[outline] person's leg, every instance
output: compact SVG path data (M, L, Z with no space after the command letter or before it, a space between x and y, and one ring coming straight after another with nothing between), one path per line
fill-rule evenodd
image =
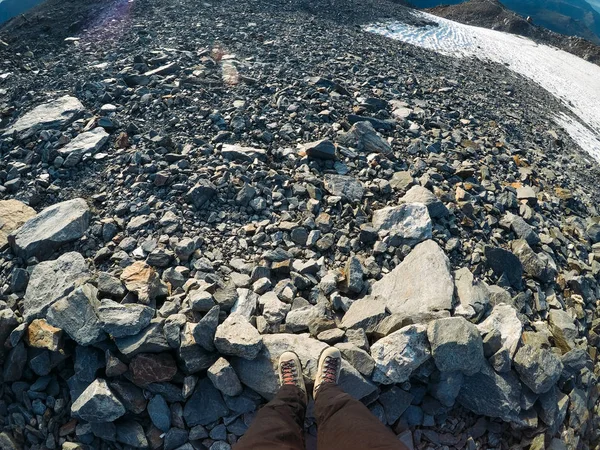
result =
M233 446L233 450L305 450L303 428L306 406L305 394L298 387L290 385L282 385L276 397L260 410L244 436Z
M337 385L341 369L341 356L339 350L330 347L324 351L320 358L313 395L315 400L315 417L317 422L318 432L317 441L318 449L327 450L350 450L355 449L386 450L407 450L406 446L399 441L392 431L387 428L369 411L367 407L346 393Z
M303 427L307 401L307 395L302 372L301 364L296 354L286 351L280 358L279 365L279 372L281 387L276 397L260 410L245 435L233 446L233 450L305 450Z
M326 384L320 388L315 401L315 414L318 430L318 450L346 450L359 449L382 450L407 450L404 444L399 441L393 432L381 423L369 410L366 406L346 393L338 386L334 384Z

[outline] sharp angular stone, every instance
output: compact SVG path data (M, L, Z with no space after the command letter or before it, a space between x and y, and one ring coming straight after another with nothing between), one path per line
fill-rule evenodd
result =
M280 301L276 293L271 291L263 295L259 299L259 303L261 303L263 307L263 316L269 325L276 325L282 322L291 308L291 305L285 303Z
M567 352L575 348L575 339L577 339L579 334L577 326L570 314L565 311L552 309L549 314L549 320L550 330L556 342L556 344L563 352Z
M439 218L447 216L449 213L445 205L429 190L419 185L415 185L410 188L400 200L400 202L407 203L419 203L424 204L427 208L432 219Z
M487 334L495 330L499 331L501 338L502 348L508 351L510 358L514 356L521 337L523 325L519 319L515 308L510 305L504 304L500 304L495 306L489 316L481 323L476 326L482 335Z
M460 371L467 375L472 375L478 372L485 361L481 336L476 326L461 317L453 317L449 318L439 319L430 323L427 330L428 339L431 346L431 353L438 368L441 372L453 372Z
M150 418L154 426L156 426L160 431L167 432L171 427L171 412L168 405L163 396L157 394L149 401L147 407Z
M457 400L462 406L476 414L486 416L499 418L508 422L517 421L521 410L520 406L521 394L521 384L512 371L504 374L498 374L485 362L480 372L472 376L465 377L464 381Z
M207 202L216 194L217 190L215 185L211 181L204 179L202 179L197 182L197 184L188 191L186 195L186 200L194 205L198 209L202 208L206 202Z
M353 302L348 310L345 314L340 325L342 328L349 329L362 329L368 334L373 333L381 321L385 316L385 303L379 299L371 297L366 297L364 298Z
M119 338L137 334L149 325L154 315L154 309L147 306L135 304L122 304L109 300L105 299L100 302L98 309L98 315L104 331L114 337Z
M377 133L370 122L366 121L362 121L354 124L348 132L340 134L337 139L340 144L354 148L359 151L369 153L381 153L385 155L389 155L393 152L390 144Z
M237 314L231 314L222 324L217 327L214 342L216 348L222 354L241 357L247 359L254 359L258 354L262 348L262 339L257 329L251 325L245 317Z
M375 362L375 367L372 378L376 383L387 384L401 383L407 381L414 370L415 370L431 357L429 345L427 338L427 327L423 325L411 325L395 332L381 339L371 346L371 355Z
M86 202L80 198L59 203L46 208L34 217L28 220L25 224L12 234L8 236L8 240L16 254L24 259L34 256L41 260L48 259L56 249L65 244L81 238L88 228L90 217L90 212Z
M338 196L349 202L357 202L361 200L364 194L364 187L360 181L350 176L326 174L324 178L324 185L326 190L332 195Z
M378 400L383 406L386 418L388 424L393 425L407 409L410 406L413 399L413 395L403 390L396 386L394 386L389 389L381 393Z
M237 288L238 298L231 310L231 314L239 314L250 320L252 314L254 314L258 300L258 295L251 290L243 288Z
M59 155L63 157L64 161L63 165L66 167L72 167L78 164L86 154L96 154L104 145L108 141L109 135L102 127L97 127L92 130L87 132L81 133L70 142L58 150Z
M327 160L336 160L336 149L334 144L328 139L323 139L321 140L303 144L304 151L309 158L313 158Z
M537 348L530 345L523 345L516 353L514 359L514 366L522 381L526 385L536 394L542 394L548 392L558 381L561 375L563 369L563 365L559 357L553 351L543 348Z
M163 326L159 323L151 323L150 325L139 333L135 335L115 339L115 342L120 352L127 356L133 356L139 353L158 353L169 350L170 348L163 331Z
M29 347L46 349L52 351L57 351L61 348L62 330L47 323L46 319L35 319L28 325L27 332L25 339Z
M490 298L488 287L485 282L476 279L468 268L463 268L455 271L455 284L457 297L459 304L455 309L455 314L465 317L469 319L479 317L484 313L489 302Z
M357 294L361 292L364 286L363 279L364 274L362 265L359 259L353 256L348 259L345 268L345 278L344 287L345 291Z
M76 342L80 345L86 346L100 341L106 338L98 317L98 309L99 303L97 299L97 290L92 284L86 284L74 290L66 297L55 302L48 310L47 315L47 319L50 324L62 329Z
M507 211L505 218L510 223L510 227L519 239L524 239L529 245L533 246L537 245L541 241L538 235L528 223L521 217L513 214Z
M243 389L238 377L230 363L225 358L219 358L207 371L208 378L210 379L215 387L225 395L230 396L236 396L242 393Z
M70 96L64 96L40 105L22 116L9 128L4 133L5 136L13 134L15 132L20 133L24 131L37 131L43 129L60 129L74 121L80 113L84 111L84 107L77 98Z
M121 443L136 448L141 448L143 449L148 448L148 441L143 428L139 423L133 420L126 420L116 423L116 440Z
M320 341L310 338L308 334L297 335L280 333L281 334L263 335L264 348L254 360L248 360L241 358L234 358L230 361L242 383L255 391L267 399L272 399L279 390L279 379L277 373L278 360L282 353L291 349L298 355L302 364L303 374L307 383L314 381L317 369L318 360L321 353L328 346ZM345 359L342 364L342 373L340 379L342 388L355 398L360 399L372 394L376 391L377 387L361 376Z
M344 342L335 344L335 347L339 349L343 358L349 362L356 370L364 376L367 377L371 376L375 366L375 362L369 353L353 344L348 342Z
M450 270L450 262L441 248L432 240L427 240L416 246L400 265L380 280L373 284L372 295L385 302L387 309L392 313L401 313L412 319L414 323L435 318L444 317L452 308L454 288L454 284Z
M498 277L505 276L512 287L520 289L522 284L523 268L519 259L515 254L507 250L498 247L486 246L484 248L484 255L486 259L487 266L493 270L493 271Z
M32 208L17 200L10 199L0 201L0 249L4 247L8 244L8 236L36 215L36 211Z
M375 229L379 232L389 232L390 240L389 244L395 246L410 245L414 245L424 240L432 238L432 224L430 216L427 209L423 204L417 203L406 203L399 206L382 208L374 212L372 222Z
M125 268L120 278L128 290L135 293L141 303L148 304L154 300L158 296L162 293L163 286L157 273L151 266L141 261L137 261Z
M556 265L550 256L543 252L536 254L525 240L517 240L512 243L512 249L514 253L519 259L525 273L543 283L549 283L554 281L557 273Z
M178 359L186 374L192 374L209 368L218 358L218 354L203 348L196 340L198 326L187 322L181 331L181 342L178 351ZM208 335L214 332L209 330Z
M85 283L91 276L87 264L82 255L76 252L69 252L55 260L43 262L35 266L31 274L23 302L23 309L24 319L27 321L44 316L50 306L60 299L66 296L77 287Z
M97 379L89 385L87 389L74 401L71 408L71 412L77 417L88 422L97 423L112 422L125 414L126 411L123 405L112 392L104 379Z
M267 160L267 154L266 150L250 147L244 147L239 145L223 144L221 151L221 155L227 160L252 162L256 159L263 161Z
M214 386L208 378L204 378L198 384L194 392L190 398L186 403L184 409L184 418L188 427L192 427L198 425L207 425L229 414L229 410L225 403L221 394Z
M210 310L198 323L193 329L193 336L197 344L199 345L208 351L214 351L215 347L214 343L215 335L218 326L219 319L220 307L217 305L210 309Z

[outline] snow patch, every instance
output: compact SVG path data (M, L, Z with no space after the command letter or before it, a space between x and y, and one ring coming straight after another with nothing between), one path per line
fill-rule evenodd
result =
M553 47L538 44L527 38L502 32L462 24L422 12L415 13L428 21L436 22L439 26L430 26L420 27L399 22L368 25L365 30L441 53L457 57L476 57L507 65L511 70L531 79L556 97L573 113L574 118L563 114L555 116L555 122L567 132L583 149L600 162L600 67L571 54Z

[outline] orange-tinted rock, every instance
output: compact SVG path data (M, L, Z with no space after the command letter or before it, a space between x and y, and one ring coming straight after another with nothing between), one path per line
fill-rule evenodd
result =
M47 349L51 351L57 351L61 347L62 335L63 334L62 330L47 323L45 319L37 319L32 321L27 330L26 339L27 343L30 347Z

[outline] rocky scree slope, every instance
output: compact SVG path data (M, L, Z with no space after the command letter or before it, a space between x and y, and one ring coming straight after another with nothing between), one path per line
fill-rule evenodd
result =
M106 22L82 30L76 37L12 42L2 50L3 70L0 151L1 339L0 444L9 449L101 448L228 449L246 430L259 407L277 391L275 367L279 354L291 348L299 353L307 382L314 379L318 354L328 345L336 345L344 355L343 388L361 400L411 448L598 448L597 354L599 323L597 312L600 228L596 206L598 169L550 119L562 107L546 92L502 67L477 60L455 60L362 32L356 12L374 5L362 1L344 24L344 7L332 21L312 3L272 2L168 3L148 0L131 3L126 15L106 10ZM384 1L382 8L398 19L411 20L408 10ZM309 438L316 432L309 416ZM33 23L21 33L36 33Z

